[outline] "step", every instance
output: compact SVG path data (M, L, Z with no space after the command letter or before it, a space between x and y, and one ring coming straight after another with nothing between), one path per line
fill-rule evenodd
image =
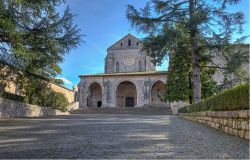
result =
M93 107L89 108L82 108L72 111L71 110L71 114L142 114L151 115L149 114L158 115L171 115L172 113L171 108L167 107L130 107L132 108L128 107L112 108L111 107L101 108L96 108Z

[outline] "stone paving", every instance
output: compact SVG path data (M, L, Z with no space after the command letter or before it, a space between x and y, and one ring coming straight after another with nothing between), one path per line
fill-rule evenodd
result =
M232 158L247 159L249 156L249 142L244 139L226 134L215 129L171 115L114 115L110 114L96 115L78 115L62 116L47 118L39 118L0 120L0 159L13 158L73 158L92 159L101 158L110 159L114 158L119 159L123 158L128 159L137 159L180 158L178 159L187 158L194 159L209 158L213 159Z

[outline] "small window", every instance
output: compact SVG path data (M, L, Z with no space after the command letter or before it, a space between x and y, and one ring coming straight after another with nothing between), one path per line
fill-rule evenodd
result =
M120 44L121 48L123 45L121 42Z
M139 44L137 41L136 43L137 47Z
M157 91L157 97L160 98L161 96L161 92L159 88Z
M116 72L119 72L119 62L116 62Z
M139 72L142 72L142 61L140 59L139 64Z
M129 38L128 42L128 46L131 46L131 40Z

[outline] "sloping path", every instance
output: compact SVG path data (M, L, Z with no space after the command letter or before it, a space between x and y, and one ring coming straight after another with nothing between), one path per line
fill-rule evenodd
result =
M210 158L214 159L221 158L249 158L249 153L248 149L249 143L247 140L225 134L215 129L171 115L113 115L109 114L103 115L96 115L72 115L63 117L25 119L0 120L0 159L5 158L80 158L88 159L103 158L109 159L114 158L118 159L123 158L139 158L141 159L146 158L150 159L161 158L188 158L193 159Z

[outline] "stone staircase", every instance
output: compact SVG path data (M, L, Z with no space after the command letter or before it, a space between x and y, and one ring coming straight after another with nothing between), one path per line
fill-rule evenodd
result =
M171 115L172 113L171 108L167 107L131 107L113 108L97 108L94 107L90 108L80 108L76 110L69 112L72 114L132 114L149 115Z

